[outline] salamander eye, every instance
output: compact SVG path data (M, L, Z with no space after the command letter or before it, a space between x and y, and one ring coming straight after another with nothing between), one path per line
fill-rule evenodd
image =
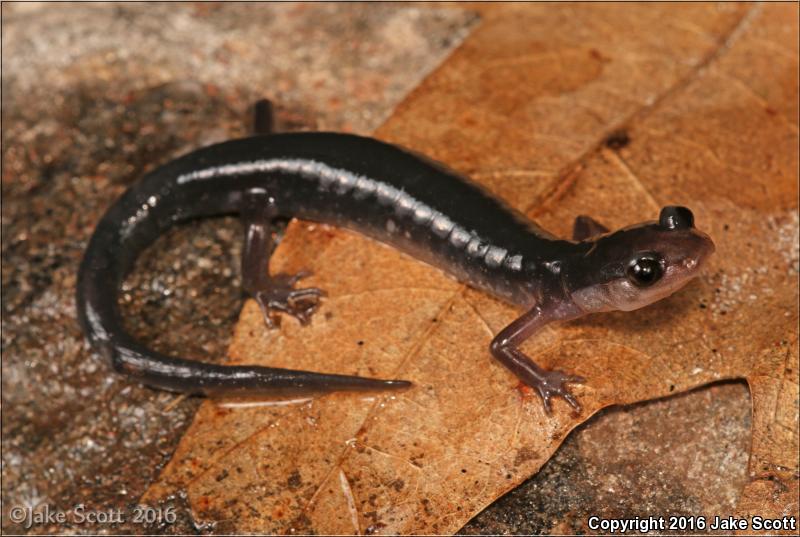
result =
M646 287L651 285L660 279L663 273L660 261L657 257L650 255L637 258L628 268L627 273L629 280L636 285L642 287Z

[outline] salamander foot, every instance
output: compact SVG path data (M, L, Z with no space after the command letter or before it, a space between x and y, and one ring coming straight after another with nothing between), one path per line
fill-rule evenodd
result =
M580 413L582 407L564 384L571 383L584 383L585 379L576 375L569 375L559 371L543 369L518 348L525 340L552 320L565 320L574 317L575 310L568 308L569 304L553 302L542 302L515 320L497 334L490 345L490 349L494 357L512 372L525 384L537 390L542 400L545 412L549 415L552 411L550 399L555 396L560 396L570 405L575 412Z
M502 339L496 338L491 347L491 351L495 357L516 375L518 379L528 386L536 390L541 397L545 411L548 415L552 413L551 398L555 396L560 396L572 407L575 412L580 413L581 406L564 384L571 383L585 383L585 378L575 375L569 375L557 370L546 370L540 367L521 351L517 348L509 345L504 346L499 343Z
M560 371L555 370L551 371L544 371L540 378L532 378L525 383L529 385L537 390L542 399L545 410L550 415L552 411L550 400L552 396L560 396L579 414L581 410L581 406L565 385L567 383L581 383L586 382L584 378L579 376L566 374Z
M294 285L300 280L311 275L310 271L301 271L293 275L282 273L270 278L267 288L253 293L253 297L260 306L267 328L274 328L275 324L271 314L277 312L286 313L295 317L304 325L308 324L312 315L320 305L320 299L325 293L317 287L295 289Z

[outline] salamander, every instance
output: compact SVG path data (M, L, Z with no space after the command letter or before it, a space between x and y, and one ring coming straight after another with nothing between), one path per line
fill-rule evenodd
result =
M296 286L307 273L269 275L267 268L272 248L272 226L276 217L293 217L347 228L392 246L442 270L458 280L523 309L524 313L496 335L489 346L490 354L539 395L548 414L553 396L561 397L577 412L581 407L566 384L586 382L582 377L540 367L519 349L521 343L552 322L570 320L590 313L640 308L668 296L696 276L715 248L710 237L695 227L691 210L678 206L665 206L657 219L611 232L589 216L577 216L571 241L554 236L465 177L415 152L370 137L328 132L273 133L264 123L270 109L262 103L257 135L204 147L167 163L144 176L111 205L94 230L80 266L77 287L78 316L89 342L112 362L114 369L152 387L205 395L256 394L289 394L346 390L406 389L411 382L246 365L218 365L161 354L145 347L125 331L118 306L118 289L140 252L176 222L215 215L239 214L244 224L243 290L261 306L266 328L274 327L273 316L283 312L306 324L321 305L322 289Z

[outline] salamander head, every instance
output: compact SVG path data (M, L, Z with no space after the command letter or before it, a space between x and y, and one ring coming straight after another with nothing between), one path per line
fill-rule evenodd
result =
M709 236L695 228L692 212L684 207L669 206L663 208L658 222L648 222L632 226L592 239L588 251L574 261L573 266L564 271L562 281L573 302L585 312L620 310L628 311L640 308L657 301L675 292L696 276L715 248Z

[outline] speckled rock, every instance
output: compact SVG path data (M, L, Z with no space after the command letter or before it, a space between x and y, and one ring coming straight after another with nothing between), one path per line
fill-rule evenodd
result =
M246 134L251 123L250 106L257 98L270 97L277 103L277 123L282 130L325 128L369 133L389 114L396 103L458 43L476 18L461 10L422 10L394 6L154 4L75 5L3 4L2 335L3 367L3 530L25 530L9 520L8 509L18 505L66 510L83 503L88 509L121 509L128 522L102 525L68 524L69 532L195 531L185 516L171 524L143 526L130 521L137 499L170 457L199 401L145 388L114 374L108 364L88 348L76 322L74 294L76 271L84 245L106 206L145 171L193 148ZM208 360L222 361L243 300L239 286L240 224L235 218L218 218L182 225L163 236L142 256L120 295L128 329L153 349ZM64 532L64 524L34 524L31 533Z

